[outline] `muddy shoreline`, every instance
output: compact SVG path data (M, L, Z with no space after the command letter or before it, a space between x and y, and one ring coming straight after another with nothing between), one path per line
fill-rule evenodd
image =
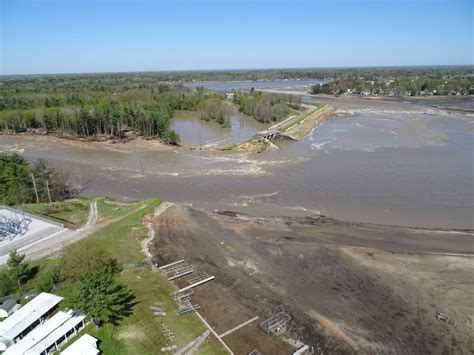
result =
M211 213L176 205L152 221L156 236L151 244L151 252L157 265L183 258L197 266L200 271L216 276L215 282L197 288L193 300L199 304L205 317L218 332L222 332L239 323L258 315L262 320L281 310L289 312L293 318L289 330L283 337L299 340L325 353L383 353L390 354L407 353L418 354L442 352L468 354L474 349L470 335L473 331L474 309L471 301L472 291L468 287L474 283L474 246L472 230L458 233L346 222L324 217L299 218L279 217L258 218L231 212ZM226 338L229 346L237 353L246 353L256 348L263 353L284 354L292 350L284 339L264 334L255 324ZM438 311L448 314L456 320L458 327L452 327L434 318ZM177 284L187 284L184 279Z

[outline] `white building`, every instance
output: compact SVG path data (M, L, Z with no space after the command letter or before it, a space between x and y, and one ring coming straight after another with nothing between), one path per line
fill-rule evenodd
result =
M62 299L62 297L47 293L41 293L16 312L0 323L0 351L5 351L5 350L19 341L24 337L32 330L44 322L45 318L49 315L53 313Z
M77 315L72 311L65 312L60 311L27 334L26 336L10 347L2 355L41 355L51 353L57 350L59 345L64 342L70 337L76 334L84 325L84 316Z
M80 338L73 343L60 354L63 355L97 355L101 352L97 348L97 339L93 337L88 334L85 334Z
M85 316L74 314L67 321L57 328L33 347L24 353L27 355L46 355L58 351L60 346L69 340L69 338L75 336L79 330L81 330L85 325Z

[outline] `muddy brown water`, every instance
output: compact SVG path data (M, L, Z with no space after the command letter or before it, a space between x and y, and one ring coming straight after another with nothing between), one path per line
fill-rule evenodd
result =
M153 196L210 210L233 210L254 215L310 215L320 213L342 220L413 226L452 228L473 228L474 193L473 172L474 117L469 113L441 110L430 106L406 102L383 102L371 100L323 98L319 100L344 110L344 114L331 118L300 142L280 142L282 149L261 154L192 150L181 148L155 151L137 148L127 152L85 146L75 146L48 139L27 139L20 137L0 136L0 149L4 151L17 151L30 160L45 158L68 172L71 180L82 183L85 195L104 195L124 199L139 199ZM180 128L184 139L196 139L196 120L173 123ZM211 145L218 141L221 128L211 127L207 124L200 129L206 132L202 145ZM222 135L232 140L242 128L234 121L235 126ZM252 134L261 127L254 122L244 124L245 134ZM473 102L469 100L463 105L471 107Z
M195 114L179 115L173 119L171 126L180 136L182 143L187 145L200 146L204 148L229 145L242 142L248 140L258 132L266 129L268 125L259 122L253 118L236 113L234 113L227 118L226 122L222 125L214 121L207 121L201 120L198 113Z

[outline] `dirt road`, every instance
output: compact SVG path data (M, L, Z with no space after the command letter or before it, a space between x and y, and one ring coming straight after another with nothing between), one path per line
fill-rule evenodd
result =
M252 324L226 336L226 342L236 354L244 354L256 348L264 354L287 354L294 350L287 338L301 341L327 353L378 353L401 354L451 353L468 354L474 349L470 335L473 331L474 242L472 231L423 230L419 229L344 222L324 217L298 218L258 218L232 213L208 213L176 205L169 208L153 221L156 234L151 250L158 265L183 258L196 265L199 271L216 276L216 281L196 288L193 301L201 305L202 314L217 332L221 333L256 315L262 320L283 309L292 315L291 330L282 338L277 339L260 331L257 324ZM448 313L457 323L457 327L450 326L436 319L436 312ZM187 280L181 280L177 283L185 284Z

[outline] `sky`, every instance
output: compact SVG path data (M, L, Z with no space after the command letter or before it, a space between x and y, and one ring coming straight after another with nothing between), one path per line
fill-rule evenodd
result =
M0 0L0 75L22 74L146 71L323 67L394 66L417 65L473 65L473 0L269 0L6 0Z

